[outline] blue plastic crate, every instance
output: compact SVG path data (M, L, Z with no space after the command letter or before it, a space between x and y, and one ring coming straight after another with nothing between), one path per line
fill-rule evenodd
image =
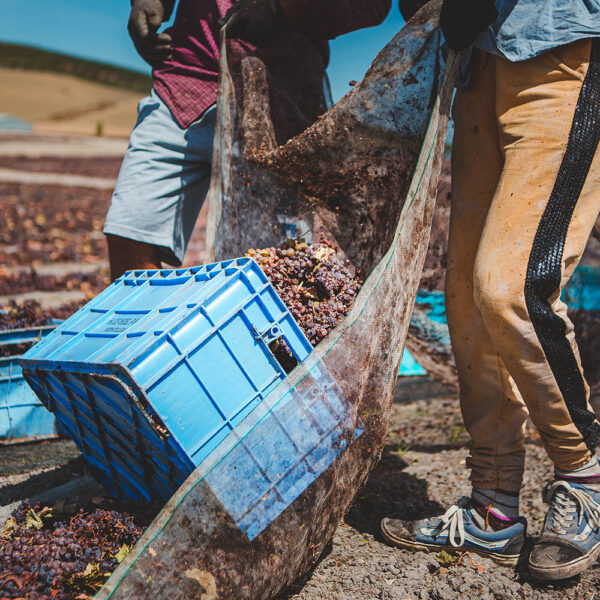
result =
M57 436L57 424L54 415L48 411L33 392L23 377L21 367L18 362L19 356L0 358L0 444L13 444L19 442L51 438ZM60 321L54 321L51 325L28 328L0 331L0 346L4 346L16 344L34 343L40 340L53 330Z
M53 414L49 412L32 391L22 375L21 367L18 363L18 357L0 358L0 444L6 444L50 438L57 436L56 420Z
M6 330L0 331L0 346L26 343L31 344L39 342L42 339L49 333L55 329L57 325L61 324L63 320L51 319L48 325L38 326L26 328Z
M105 485L116 494L137 498L168 498L187 477L257 405L288 375L270 349L274 341L282 337L298 362L303 361L313 349L258 265L252 259L242 258L189 269L136 271L126 273L21 358L25 377L45 405L54 412Z

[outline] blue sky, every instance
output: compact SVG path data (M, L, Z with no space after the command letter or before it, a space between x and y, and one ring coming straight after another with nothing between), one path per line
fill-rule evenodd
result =
M129 0L0 0L0 40L31 45L149 72L149 68L136 53L129 39L126 28L130 5ZM404 24L395 0L392 0L392 11L384 23L380 26L351 33L330 42L331 54L329 73L334 99L338 99L349 90L348 82L353 79L360 80L378 52Z

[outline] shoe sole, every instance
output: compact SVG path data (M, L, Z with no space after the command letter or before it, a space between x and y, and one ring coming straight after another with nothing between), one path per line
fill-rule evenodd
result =
M451 554L473 553L483 557L492 559L501 566L513 567L517 565L521 555L502 555L488 550L465 546L457 547L451 545L429 544L399 537L388 531L382 522L381 527L382 535L387 542L399 548L413 550L428 551L434 551L439 552L443 550Z
M438 552L444 551L450 554L462 554L466 552L489 558L503 567L515 567L519 561L521 554L502 554L481 548L475 548L471 546L456 546L436 544L428 544L396 536L385 528L383 522L381 525L381 532L385 540L394 546L408 550L421 550L428 552L431 550Z
M585 555L577 559L559 566L553 567L538 567L528 562L528 570L533 577L540 581L557 581L572 578L581 573L596 562L600 553L600 541L592 550Z

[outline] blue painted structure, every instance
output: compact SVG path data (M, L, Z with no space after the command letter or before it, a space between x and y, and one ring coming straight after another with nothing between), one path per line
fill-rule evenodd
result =
M400 368L399 372L399 376L419 376L427 374L426 370L418 363L405 347Z
M568 283L563 293L563 298L568 304L570 308L589 310L600 310L600 269L585 265L577 268Z
M42 342L28 351L20 361L27 379L44 404L53 411L104 484L117 495L148 499L156 497L168 499L195 467L214 451L230 432L286 378L286 372L270 350L270 343L282 338L298 362L304 361L313 349L258 265L252 259L244 258L187 269L136 271L126 273L61 325Z
M7 113L0 113L0 131L32 131L32 124Z

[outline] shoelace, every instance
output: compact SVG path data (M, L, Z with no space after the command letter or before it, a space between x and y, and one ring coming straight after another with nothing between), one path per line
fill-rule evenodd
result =
M567 481L556 481L547 489L547 497L550 498L553 506L552 517L552 528L555 533L565 534L567 529L574 520L577 512L577 508L579 508L579 516L577 520L577 527L581 524L584 514L587 513L590 521L594 527L600 528L600 505L586 492L579 488L572 487Z
M443 524L438 536L448 528L448 542L454 547L463 546L465 541L465 532L463 516L463 509L456 505L452 505L440 518ZM457 531L459 537L457 543L456 538Z

